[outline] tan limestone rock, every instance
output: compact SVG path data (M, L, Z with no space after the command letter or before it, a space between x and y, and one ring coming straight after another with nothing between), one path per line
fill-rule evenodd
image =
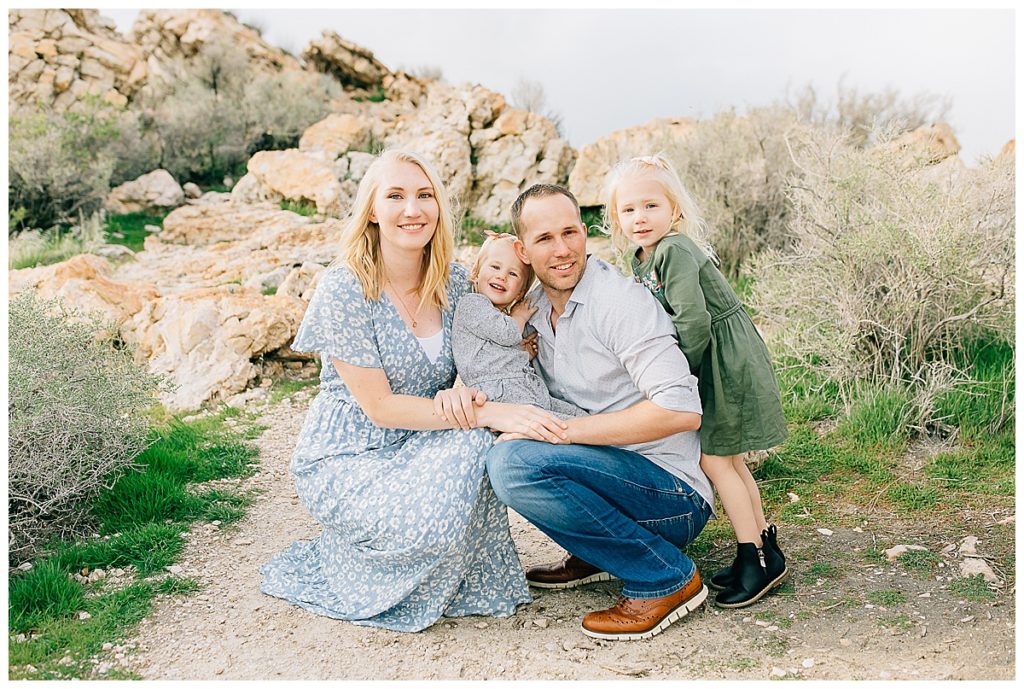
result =
M247 163L248 172L255 176L262 186L279 194L284 198L297 201L307 201L315 203L318 213L337 216L343 211L341 205L342 189L330 165L321 158L295 149L281 151L259 151Z
M332 75L345 86L357 89L371 89L381 86L385 77L391 75L391 71L374 57L371 51L343 39L334 31L324 30L319 38L312 40L302 54L302 58L318 71Z
M332 160L352 149L365 149L371 143L372 126L360 117L349 114L333 114L309 127L302 135L299 142L299 151L324 151Z

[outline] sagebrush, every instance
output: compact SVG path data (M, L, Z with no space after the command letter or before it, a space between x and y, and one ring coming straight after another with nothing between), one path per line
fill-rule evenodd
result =
M96 317L68 309L58 300L41 299L29 290L9 302L9 556L12 562L28 557L37 546L53 538L74 535L84 527L91 499L146 447L149 430L148 410L153 404L159 380L134 361L130 353L117 345L113 329Z
M963 351L978 340L1013 343L1014 307L1014 172L1012 156L987 160L974 169L964 168L955 157L935 166L899 147L885 144L864 150L839 134L820 128L800 131L801 140L792 142L799 179L790 186L791 215L789 223L791 249L767 251L753 260L754 287L751 302L767 327L775 353L849 390L864 385L887 388L906 385L912 402L907 424L925 422L937 397L965 376L958 362Z

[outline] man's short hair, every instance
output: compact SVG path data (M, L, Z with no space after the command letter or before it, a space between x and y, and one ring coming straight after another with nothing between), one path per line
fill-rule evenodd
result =
M523 207L526 201L532 198L542 198L555 195L563 195L571 201L580 217L580 209L577 199L567 188L553 184L534 184L520 194L514 202L511 208L511 222L512 230L519 239L523 239L523 228L521 217Z

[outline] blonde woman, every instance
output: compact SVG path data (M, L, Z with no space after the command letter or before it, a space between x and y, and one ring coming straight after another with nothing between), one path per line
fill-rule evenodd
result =
M321 390L310 406L291 464L299 498L324 529L312 542L297 542L263 566L263 591L325 616L401 631L419 631L444 616L483 615L508 616L530 599L509 531L505 507L499 504L484 474L484 455L494 440L487 427L553 442L563 436L565 425L551 414L530 406L489 402L473 388L450 389L456 377L450 338L453 309L470 287L466 269L453 262L452 205L435 170L415 153L384 152L369 168L358 189L344 236L341 257L323 274L292 346L295 350L321 353Z

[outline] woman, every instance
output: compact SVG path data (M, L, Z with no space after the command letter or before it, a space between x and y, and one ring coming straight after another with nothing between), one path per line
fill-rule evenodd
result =
M453 222L449 200L436 172L416 154L390 150L372 163L359 187L344 236L342 255L323 275L297 334L292 349L319 352L322 358L321 389L309 409L291 464L300 500L324 528L312 542L298 542L263 566L263 591L325 616L402 631L419 631L445 616L480 614L506 616L531 599L509 534L506 509L497 501L484 474L484 455L493 440L486 428L525 433L536 439L552 440L565 426L550 414L532 407L488 402L472 388L451 389L455 376L450 340L452 312L469 285L466 270L453 262Z

